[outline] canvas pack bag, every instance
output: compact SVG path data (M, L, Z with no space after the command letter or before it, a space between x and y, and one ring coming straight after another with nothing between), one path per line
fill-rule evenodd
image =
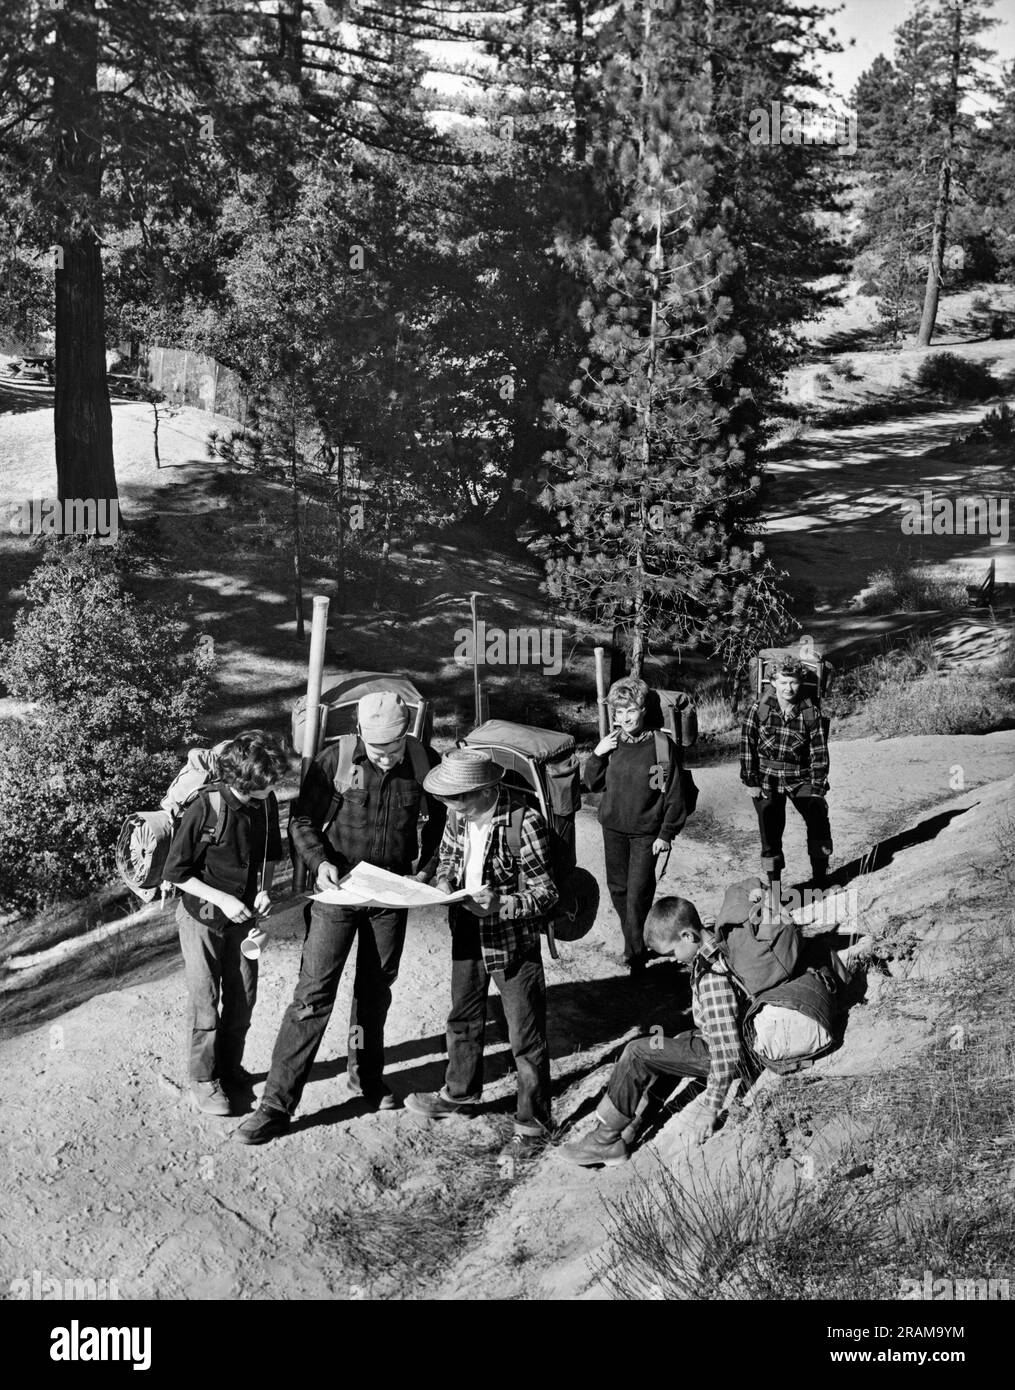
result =
M196 748L189 751L186 763L167 790L158 810L132 812L122 824L116 845L115 860L119 876L128 888L143 901L150 903L161 890L164 896L172 886L164 883L163 872L173 837L187 806L217 778L217 756L226 745L222 742L211 749ZM206 795L207 811L200 838L206 843L219 843L223 834L225 817L221 791L212 787Z

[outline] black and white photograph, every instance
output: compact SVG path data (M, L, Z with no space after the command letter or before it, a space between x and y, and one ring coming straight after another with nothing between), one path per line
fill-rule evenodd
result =
M331 1365L310 1304L385 1304L382 1357L460 1341L393 1318L415 1303L690 1303L690 1356L755 1376L786 1348L795 1373L866 1363L993 1367L1015 1276L1015 180L1015 5L998 0L4 0L0 8L0 1303L29 1375L246 1373L282 1303L293 1371ZM368 1325L337 1309L336 1336Z

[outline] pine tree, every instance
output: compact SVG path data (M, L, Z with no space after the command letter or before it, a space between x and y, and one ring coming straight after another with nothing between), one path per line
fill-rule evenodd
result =
M0 52L0 87L8 100L0 150L0 181L28 187L32 213L24 227L36 250L54 247L56 364L55 431L58 496L114 499L117 495L105 363L106 348L104 246L131 221L151 227L178 216L187 203L193 175L216 157L241 162L251 134L228 141L250 112L242 97L245 81L235 45L243 27L225 7L212 12L197 0L156 0L142 8L128 0L63 0L59 5L40 6L21 0L3 22L20 42ZM218 124L214 140L200 138Z
M882 265L882 277L893 289L886 306L899 328L915 288L917 273L925 278L917 342L928 347L933 335L944 272L944 255L957 198L968 201L979 143L974 98L992 97L996 87L983 68L994 55L977 41L996 21L987 14L993 0L938 0L934 5L919 3L895 32L894 63L886 68L883 58L863 75L857 88L857 104L865 114L861 167L868 176L869 202L864 214L864 242Z
M618 201L605 245L589 237L564 242L560 249L590 287L580 313L590 337L569 402L555 403L550 410L567 443L551 457L544 503L557 511L561 527L548 562L548 591L568 607L599 623L619 620L631 635L631 667L637 675L652 644L708 645L723 655L731 672L742 669L752 643L781 629L786 618L769 569L744 527L758 483L747 452L756 414L749 390L735 383L735 365L745 349L725 287L737 270L737 256L723 224L729 210L714 186L722 151L709 123L714 93L700 6L675 12L653 0L623 5L608 36L613 58L604 70L604 111L597 139L600 158L615 172Z

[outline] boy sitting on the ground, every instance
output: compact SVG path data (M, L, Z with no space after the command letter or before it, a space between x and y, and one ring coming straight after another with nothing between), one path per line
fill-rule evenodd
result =
M563 1155L580 1166L617 1165L630 1157L623 1132L632 1126L639 1103L649 1086L659 1077L692 1077L706 1080L705 1090L681 1111L690 1138L701 1145L712 1134L731 1083L738 1078L752 1081L756 1073L741 1036L741 998L732 983L728 966L714 931L703 927L693 903L677 896L660 899L651 910L645 924L645 943L652 951L690 967L693 1029L672 1038L642 1037L629 1043L613 1071L606 1095L597 1108L598 1126L584 1139L561 1147Z

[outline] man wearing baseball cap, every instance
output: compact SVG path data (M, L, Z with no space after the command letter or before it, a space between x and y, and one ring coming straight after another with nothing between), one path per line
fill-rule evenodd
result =
M468 890L469 898L449 908L452 937L452 1006L447 1025L448 1064L444 1087L437 1093L416 1093L406 1097L406 1108L431 1121L469 1113L481 1098L487 1003L490 980L495 982L503 1005L518 1081L514 1135L504 1153L522 1157L546 1143L550 1124L550 1072L546 1025L545 983L540 946L540 919L555 906L558 896L550 871L548 829L542 817L502 785L503 769L484 749L460 748L450 751L424 781L425 791L446 804L448 812L436 873L437 886L447 891ZM511 848L511 821L518 827L518 858Z
M290 817L292 841L320 892L335 886L360 861L407 875L418 853L418 879L431 878L444 821L444 807L423 794L423 780L438 756L408 734L409 710L398 694L381 690L364 696L358 703L359 736L349 735L328 746L310 767ZM309 905L299 980L279 1032L259 1109L235 1133L239 1143L260 1145L285 1133L297 1108L333 1010L342 972L354 941L358 940L354 991L349 1029L348 1087L375 1110L395 1109L399 1102L384 1082L384 1027L405 939L407 912L402 909L339 906L314 901ZM351 765L342 789L336 788L336 774L344 754Z
M780 662L773 675L775 698L766 693L751 705L741 729L741 779L752 795L760 827L762 863L771 884L779 883L785 863L782 848L788 799L805 821L813 887L824 889L832 843L827 804L829 757L823 720L813 701L801 695L806 668L790 655Z

